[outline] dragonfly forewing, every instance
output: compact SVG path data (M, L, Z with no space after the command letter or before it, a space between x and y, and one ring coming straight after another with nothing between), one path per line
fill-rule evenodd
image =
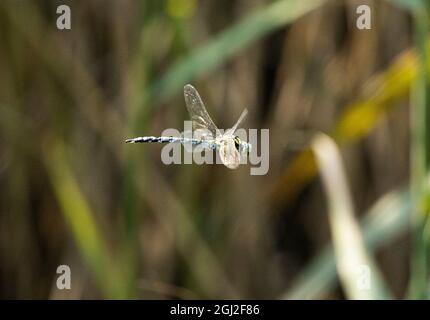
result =
M247 115L248 111L247 109L244 109L241 114L239 118L233 127L227 130L226 130L225 134L228 134L233 135L233 134L236 130L239 125Z
M190 115L191 119L193 123L193 130L204 129L211 131L214 137L221 134L220 132L209 115L200 96L195 88L192 85L188 84L184 88L184 96L186 104L187 109Z

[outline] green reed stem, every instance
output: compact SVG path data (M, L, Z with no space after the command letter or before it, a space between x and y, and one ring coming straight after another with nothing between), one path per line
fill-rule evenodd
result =
M429 146L429 127L428 123L429 119L429 94L428 69L426 41L429 26L428 7L414 11L415 44L417 53L418 65L417 76L412 86L411 99L411 121L410 125L411 129L411 192L413 204L412 227L412 241L411 272L409 288L409 298L418 299L423 299L427 298L428 265L428 238L426 238L424 233L426 222L428 219L429 206L425 205L429 196L429 186L426 177L430 167Z

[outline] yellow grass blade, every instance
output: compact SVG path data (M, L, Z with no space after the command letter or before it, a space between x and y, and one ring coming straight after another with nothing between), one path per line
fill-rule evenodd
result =
M393 102L405 97L408 93L412 82L415 78L417 73L417 58L414 50L408 50L399 56L387 70L378 74L371 78L365 87L361 98L347 106L344 113L333 127L331 134L336 141L341 145L351 143L363 137L367 134L376 126L379 119L392 108ZM316 168L314 156L310 150L307 148L302 151L287 165L278 181L275 185L272 191L272 200L275 206L286 203L297 195L302 189L316 174Z

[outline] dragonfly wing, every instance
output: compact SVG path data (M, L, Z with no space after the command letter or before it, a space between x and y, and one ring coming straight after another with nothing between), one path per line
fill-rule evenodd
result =
M239 118L233 127L227 130L226 130L225 134L230 134L232 135L236 130L238 126L243 120L247 115L248 111L247 109L244 109Z
M201 129L205 129L210 131L214 137L220 134L218 129L209 115L206 109L200 96L195 88L192 85L188 84L184 87L184 95L187 108L193 123L193 130Z
M220 157L224 165L226 166L230 169L235 169L239 166L240 162L240 155L238 151L235 146L234 140L232 139L227 139L229 140L224 140L219 149L219 151Z
M210 131L206 129L197 129L193 130L187 130L181 133L181 137L191 139L204 140L202 141L214 140L214 138L211 131Z

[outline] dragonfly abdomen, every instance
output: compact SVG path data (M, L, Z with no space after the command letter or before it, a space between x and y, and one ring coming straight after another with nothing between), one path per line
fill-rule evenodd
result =
M143 137L139 137L130 139L128 139L124 142L129 143L168 143L181 142L181 138L175 137L167 137L163 136L159 137L151 136L147 136Z
M197 145L202 143L202 140L198 139L186 138L181 137L165 136L156 137L154 136L145 136L143 137L139 137L125 140L126 143L178 143L187 144L189 143L193 145Z

